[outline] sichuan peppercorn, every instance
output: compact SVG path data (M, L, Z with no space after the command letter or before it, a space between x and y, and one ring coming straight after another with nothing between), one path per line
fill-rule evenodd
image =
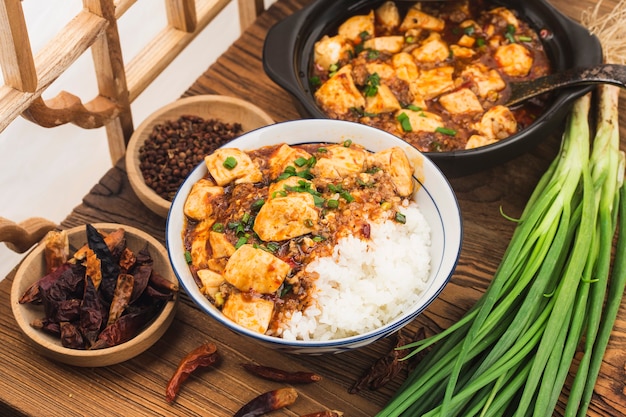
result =
M154 190L159 196L167 200L172 201L178 189L186 177L197 165L203 161L205 156L211 153L220 146L240 135L244 131L240 123L225 123L215 119L204 119L198 116L184 115L175 120L168 120L154 126L152 131L139 150L140 170L147 186Z

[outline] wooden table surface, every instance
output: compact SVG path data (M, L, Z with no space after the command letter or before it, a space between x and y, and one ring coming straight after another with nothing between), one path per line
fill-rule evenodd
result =
M59 416L81 415L132 416L136 415L229 416L257 394L277 388L279 384L250 377L241 370L240 363L249 360L283 368L315 371L323 376L323 382L297 387L300 397L294 406L271 415L298 416L322 409L340 409L349 417L371 416L381 409L401 381L396 381L379 390L349 394L348 389L361 374L390 347L390 340L383 340L357 351L327 356L295 356L269 350L232 333L204 315L184 295L173 324L157 344L133 360L105 368L78 368L49 361L35 353L18 328L11 312L9 295L15 269L0 285L0 415ZM410 326L411 330L423 327L430 333L441 331L460 318L482 294L498 264L514 229L514 224L500 215L500 207L513 218L521 212L538 179L556 154L558 143L556 136L514 160L480 173L451 180L462 210L464 226L464 243L458 267L450 283L436 301ZM244 98L263 108L277 121L296 120L299 116L288 94L264 76L261 59L264 36L272 25L306 4L307 0L278 0L183 95L224 94ZM111 169L62 223L62 229L93 222L115 222L139 227L164 242L165 220L149 212L135 196L127 180L124 164L120 162ZM605 359L589 414L593 416L626 416L626 302L624 302ZM185 383L176 402L170 406L165 400L164 389L179 361L187 352L205 341L215 341L222 358L219 366L193 374ZM592 0L577 1L553 0L554 5L572 17L579 18L581 11L595 4ZM626 108L622 99L622 148L626 147ZM603 10L609 10L617 1L604 1Z

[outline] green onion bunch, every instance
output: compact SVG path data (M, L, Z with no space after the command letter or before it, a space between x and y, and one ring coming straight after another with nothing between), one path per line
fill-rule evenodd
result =
M425 356L377 417L402 416L552 416L568 375L574 376L565 411L566 416L585 416L608 340L620 305L626 281L626 257L620 256L611 264L614 239L618 232L617 253L626 253L626 197L623 185L624 156L619 147L618 102L619 88L602 85L598 90L598 113L595 132L590 129L591 93L579 98L569 114L559 153L537 185L518 222L511 241L487 290L470 311L456 323L441 333L403 347L412 350L409 357L429 348ZM577 350L582 350L579 367L571 367Z

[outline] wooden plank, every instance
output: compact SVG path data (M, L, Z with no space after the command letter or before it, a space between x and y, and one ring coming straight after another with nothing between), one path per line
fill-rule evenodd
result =
M29 92L34 92L37 87L37 77L32 52L22 6L20 0L6 0L0 3L0 65L2 69L5 84L20 91Z
M195 5L195 0L166 0L166 14L169 25L176 29L189 33L193 33L195 31L197 23L197 19Z
M129 8L137 2L137 0L116 0L114 1L115 9L115 18L119 20L126 12Z
M264 10L264 0L238 0L239 14L241 30L245 31Z
M48 43L34 58L35 66L39 78L37 87L35 91L22 93L7 86L0 87L0 131L4 130L8 125L28 107L33 100L40 96L49 86L55 80L80 56L92 45L96 38L102 34L107 24L106 20L83 9L54 37Z
M161 30L126 66L126 74L130 95L130 102L134 101L194 38L201 31L217 16L230 0L197 0L197 26L194 32L190 33L171 27L167 27Z

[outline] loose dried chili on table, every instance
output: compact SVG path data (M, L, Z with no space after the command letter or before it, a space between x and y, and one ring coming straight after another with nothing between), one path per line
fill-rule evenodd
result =
M205 367L213 365L218 361L219 357L216 345L210 341L199 346L187 354L180 362L175 372L169 381L166 388L166 399L170 404L174 401L179 391L182 384L189 376L195 370L200 367Z
M256 417L291 405L296 401L298 394L294 388L286 387L266 392L256 397L246 404L235 413L233 417Z
M393 379L404 370L411 366L414 361L403 361L402 359L409 353L409 349L399 350L396 348L417 340L425 338L424 328L420 328L413 338L408 337L405 331L400 331L396 333L394 345L386 355L378 359L355 383L349 390L349 393L354 394L365 388L372 390L378 389L386 384Z
M276 368L249 363L245 363L241 365L245 370L252 374L260 377L266 379L278 382L295 383L312 383L322 380L321 376L312 372L299 371L291 372Z

